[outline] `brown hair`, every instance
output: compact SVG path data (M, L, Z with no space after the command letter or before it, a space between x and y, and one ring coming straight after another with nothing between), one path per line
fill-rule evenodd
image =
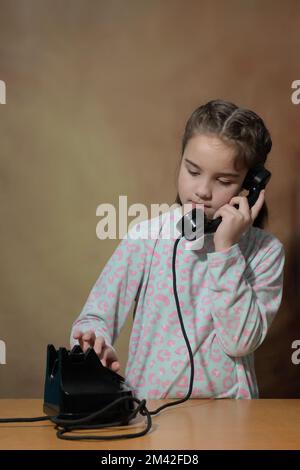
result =
M246 168L251 169L259 165L263 166L272 147L272 142L270 134L263 121L256 113L248 109L239 107L232 103L218 99L210 101L194 110L186 124L182 141L181 157L180 164L182 159L185 148L188 142L193 136L203 133L212 133L231 144L234 144L237 150L237 161L243 164ZM258 215L252 225L263 229L268 219L268 209L265 201ZM175 202L182 205L178 193Z

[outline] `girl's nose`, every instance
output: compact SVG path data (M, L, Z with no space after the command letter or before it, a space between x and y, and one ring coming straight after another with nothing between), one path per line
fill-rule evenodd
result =
M199 199L204 201L210 199L211 199L211 193L210 189L206 186L206 187L203 186L195 192L196 196Z

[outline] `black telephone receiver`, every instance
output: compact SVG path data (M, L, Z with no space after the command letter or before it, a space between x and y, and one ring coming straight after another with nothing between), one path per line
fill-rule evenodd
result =
M248 171L243 183L242 188L250 191L247 196L249 207L252 207L256 202L259 196L261 190L265 188L271 177L271 171L266 170L264 166L256 166ZM199 229L196 224L196 219L197 211L203 211L199 208L193 208L191 211L184 215L177 225L178 230L189 240L194 240L198 238L197 233ZM222 217L220 216L212 220L208 219L204 213L204 233L214 233L222 220ZM233 207L237 208L239 207L236 203Z

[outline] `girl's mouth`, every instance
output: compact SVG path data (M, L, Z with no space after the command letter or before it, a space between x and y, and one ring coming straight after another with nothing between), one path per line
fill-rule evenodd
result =
M193 209L195 207L199 207L204 206L204 209L207 209L211 207L211 206L201 203L197 203L193 201L189 200L187 203L192 205Z

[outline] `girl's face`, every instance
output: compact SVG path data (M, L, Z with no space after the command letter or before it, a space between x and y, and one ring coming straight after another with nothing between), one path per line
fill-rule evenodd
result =
M238 170L234 167L236 151L233 146L226 143L216 135L212 134L198 134L190 139L187 144L182 159L178 179L178 193L182 204L193 203L204 204L204 210L207 217L211 219L216 211L222 206L229 203L230 199L240 193L242 189L242 184L247 173L247 168L243 167ZM183 207L183 213L186 213L190 208Z

